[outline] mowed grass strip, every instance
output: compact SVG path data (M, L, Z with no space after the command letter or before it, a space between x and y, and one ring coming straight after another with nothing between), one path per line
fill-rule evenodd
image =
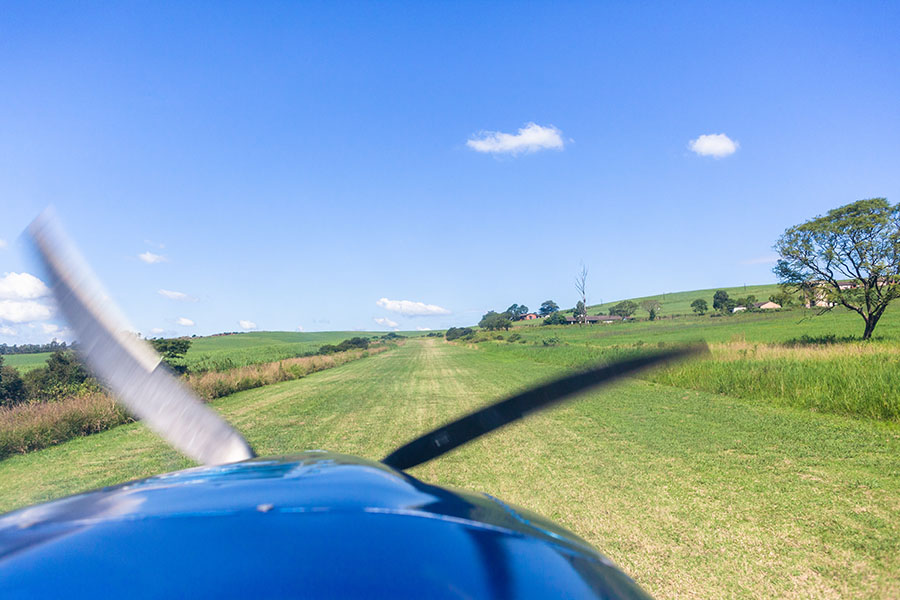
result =
M632 380L514 425L411 472L426 481L484 491L557 520L595 544L658 598L809 597L898 597L900 564L900 429L895 425L819 414ZM236 394L212 403L246 434L260 454L280 454L318 447L377 459L424 431L487 402L561 373L560 367L517 356L480 351L428 339L411 341L400 349L292 381ZM8 509L42 499L187 466L188 462L140 425L134 424L0 463L0 507Z

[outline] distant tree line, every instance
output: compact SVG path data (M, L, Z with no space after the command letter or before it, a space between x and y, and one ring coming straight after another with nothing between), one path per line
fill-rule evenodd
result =
M44 344L32 344L10 345L4 343L0 344L0 355L27 354L50 352L54 352L58 350L64 350L72 346L67 346L66 342L60 342L53 340L52 342Z

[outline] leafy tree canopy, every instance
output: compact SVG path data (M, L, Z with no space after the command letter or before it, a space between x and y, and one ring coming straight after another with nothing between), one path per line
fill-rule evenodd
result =
M507 313L498 313L494 311L490 311L483 316L478 325L481 328L489 330L509 329L511 325L511 321Z
M584 323L586 322L587 313L586 308L584 302L579 300L573 310L573 316L577 322Z
M626 318L632 316L638 308L638 306L634 301L626 300L619 303L610 309L610 315L617 315Z
M858 201L832 210L825 215L787 229L775 244L775 249L781 257L773 271L784 285L804 292L812 303L818 303L825 313L837 304L858 313L865 323L863 339L869 339L889 303L900 295L900 205L892 205L884 198L872 198Z
M723 290L719 290L715 292L713 300L713 308L716 310L722 310L727 308L727 304L729 300L729 296L727 292Z
M547 300L542 303L539 310L541 316L547 316L558 311L559 311L559 307L555 302L551 300Z
M26 401L26 388L17 370L13 367L3 366L3 356L0 354L0 407L5 406L12 406Z
M657 300L652 299L643 300L640 304L640 306L643 310L647 311L649 316L650 320L654 320L658 314L661 308L661 303Z
M159 338L148 340L156 351L162 356L164 362L177 373L183 373L187 370L183 360L192 343L190 339L179 338L167 339Z
M525 316L529 311L528 307L525 305L512 304L504 313L508 314L511 320L519 320Z
M708 309L708 305L705 299L699 298L692 301L691 306L692 310L697 314L702 315L706 313Z

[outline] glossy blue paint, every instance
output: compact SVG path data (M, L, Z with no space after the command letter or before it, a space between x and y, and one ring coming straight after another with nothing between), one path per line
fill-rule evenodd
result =
M377 462L326 452L309 452L294 456L253 460L222 466L196 468L119 485L19 510L0 517L0 598L116 596L151 597L213 596L346 598L351 597L504 598L648 598L633 581L577 536L545 519L487 496L432 486Z

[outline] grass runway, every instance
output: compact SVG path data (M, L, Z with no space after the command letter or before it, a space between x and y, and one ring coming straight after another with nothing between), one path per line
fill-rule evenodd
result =
M658 598L859 597L900 597L900 428L897 424L851 418L631 380L510 427L410 472L425 481L483 491L555 519L595 545ZM318 447L377 459L409 439L460 414L563 372L561 366L529 360L526 356L452 345L433 339L417 339L397 349L306 377L217 399L212 405L244 432L260 455L285 454ZM191 465L140 424L133 424L0 462L0 510Z

